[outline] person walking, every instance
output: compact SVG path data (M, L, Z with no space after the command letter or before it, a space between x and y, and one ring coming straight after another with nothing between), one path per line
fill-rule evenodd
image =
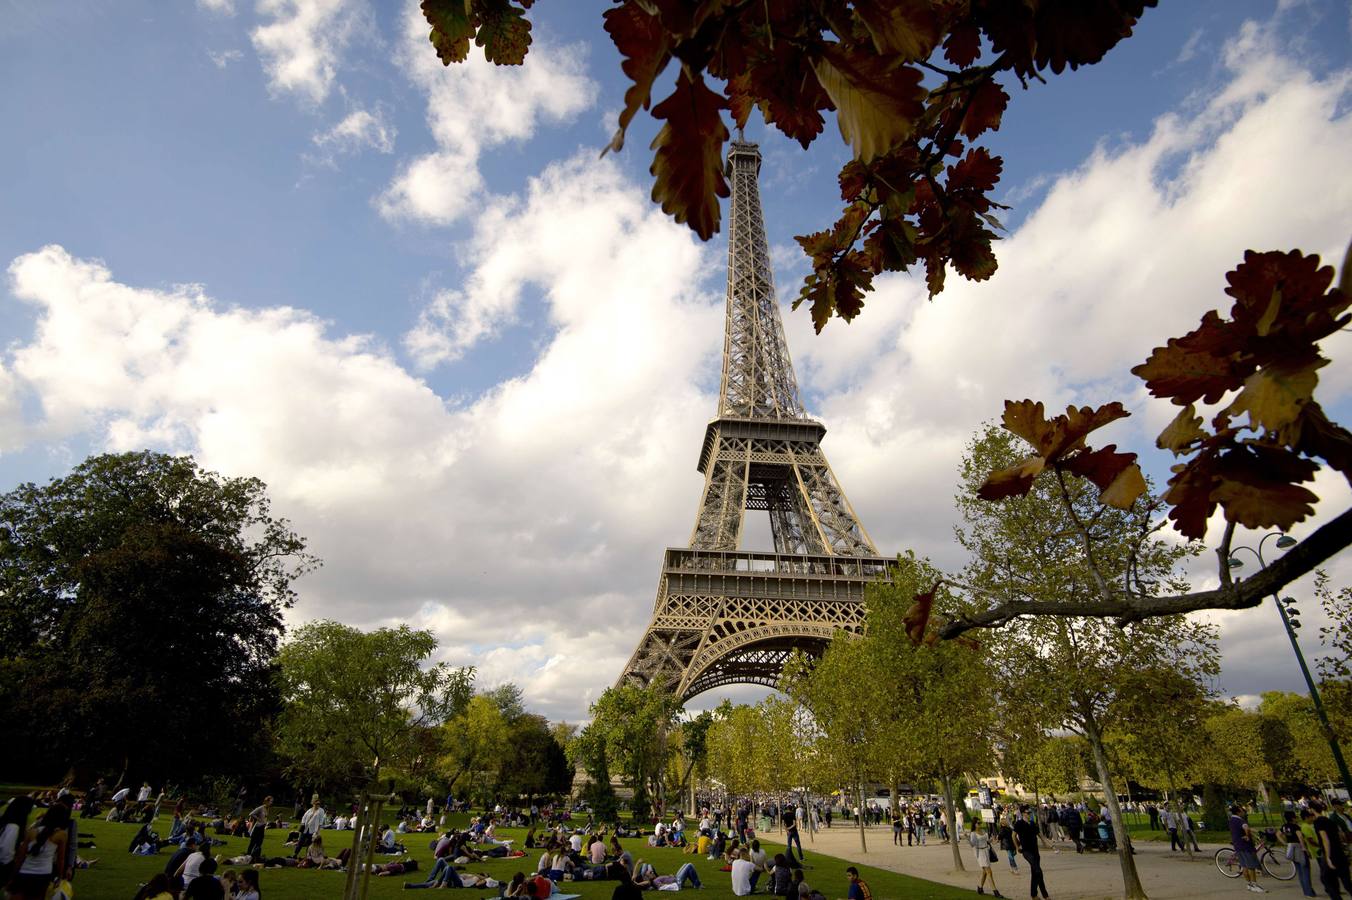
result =
M1083 827L1083 820L1080 813L1074 806L1067 804L1062 812L1061 823L1068 833L1078 853L1083 854L1083 845L1081 839L1081 834Z
M799 860L805 859L797 822L797 818L794 810L789 810L784 813L783 822L785 829L785 838L786 848L791 853L795 843L797 846Z
M985 894L985 885L989 881L993 896L998 897L1003 897L996 886L992 868L996 855L988 835L984 829L983 822L978 818L969 834L968 839L974 849L976 861L981 873L981 877L977 889L977 894Z
M1160 830L1161 819L1160 815L1160 811L1153 802L1146 805L1146 810L1150 823L1150 827L1152 831Z
M1352 879L1349 875L1349 858L1340 827L1327 814L1327 808L1321 800L1311 800L1310 807L1316 814L1313 824L1319 843L1319 863L1321 883L1331 900L1341 900L1340 882L1352 893Z
M1170 842L1170 852L1174 852L1178 850L1184 850L1185 847L1180 839L1179 816L1173 811L1167 808L1162 813L1161 818L1164 829L1169 836Z
M1283 813L1284 821L1280 829L1280 835L1287 848L1286 854L1295 867L1298 880L1305 897L1316 897L1312 887L1310 867L1311 861L1300 823L1294 810L1288 810ZM1310 814L1311 821L1314 815Z
M319 834L328 822L328 817L320 802L318 793L312 795L311 805L301 817L300 822L300 830L293 856L298 859Z
M1030 897L1036 898L1040 890L1043 900L1049 897L1040 860L1040 850L1038 842L1040 835L1038 826L1032 819L1032 815L1028 807L1024 805L1021 809L1021 817L1014 823L1013 830L1015 843L1028 866L1030 877Z
M902 832L902 816L899 810L894 808L891 813L891 820L893 841L895 846L900 846L900 840Z
M1011 871L1014 875L1019 873L1016 854L1017 847L1014 835L1014 831L1007 818L1002 817L997 831L999 847L1006 852Z

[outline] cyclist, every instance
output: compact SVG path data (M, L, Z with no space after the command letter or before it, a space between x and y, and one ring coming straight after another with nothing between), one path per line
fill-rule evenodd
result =
M1254 892L1267 892L1257 884L1259 863L1251 829L1245 818L1245 807L1241 804L1235 804L1230 807L1229 827L1232 839L1232 846L1235 852L1249 891Z

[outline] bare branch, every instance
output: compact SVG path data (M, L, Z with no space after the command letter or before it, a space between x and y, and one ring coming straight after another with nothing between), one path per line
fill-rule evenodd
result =
M1231 544L1236 525L1235 521L1231 520L1227 522L1223 538L1216 552L1218 558L1219 576L1222 586L1227 587L1233 583L1230 568Z
M1250 578L1231 583L1214 590L1156 597L1131 596L1115 593L1111 599L1080 601L1015 601L1002 603L982 612L961 617L939 627L939 637L950 639L977 628L997 627L1023 615L1046 615L1068 617L1111 618L1124 625L1150 618L1188 613L1208 609L1244 609L1259 605L1263 599L1308 573L1352 544L1352 508L1319 528L1283 556Z

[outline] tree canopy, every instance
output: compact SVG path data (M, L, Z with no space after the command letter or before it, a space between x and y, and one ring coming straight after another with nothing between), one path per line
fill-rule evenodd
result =
M446 721L469 704L474 669L452 667L444 663L425 666L437 646L430 631L412 629L405 625L366 632L333 621L314 621L298 628L279 653L279 684L285 705L277 724L278 747L290 761L296 777L322 783L356 771L374 781L387 766L407 766L415 761L421 731Z
M271 515L265 484L254 478L229 478L200 469L190 457L142 452L94 456L47 485L23 484L0 496L0 646L5 647L0 672L0 717L12 731L4 744L11 771L31 771L42 763L194 777L204 773L252 771L263 764L263 724L277 711L270 665L283 629L282 612L293 602L292 580L317 564L287 521Z

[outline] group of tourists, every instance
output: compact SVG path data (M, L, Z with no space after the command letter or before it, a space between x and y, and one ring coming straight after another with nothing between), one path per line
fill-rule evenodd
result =
M1002 815L988 828L980 818L975 822L967 838L973 850L979 874L977 894L984 894L988 884L994 897L1002 897L995 883L994 867L998 859L997 845L1006 852L1011 871L1019 872L1017 856L1023 856L1029 876L1029 896L1047 898L1048 894L1041 863L1040 842L1045 840L1033 809L1023 804L1017 811Z

